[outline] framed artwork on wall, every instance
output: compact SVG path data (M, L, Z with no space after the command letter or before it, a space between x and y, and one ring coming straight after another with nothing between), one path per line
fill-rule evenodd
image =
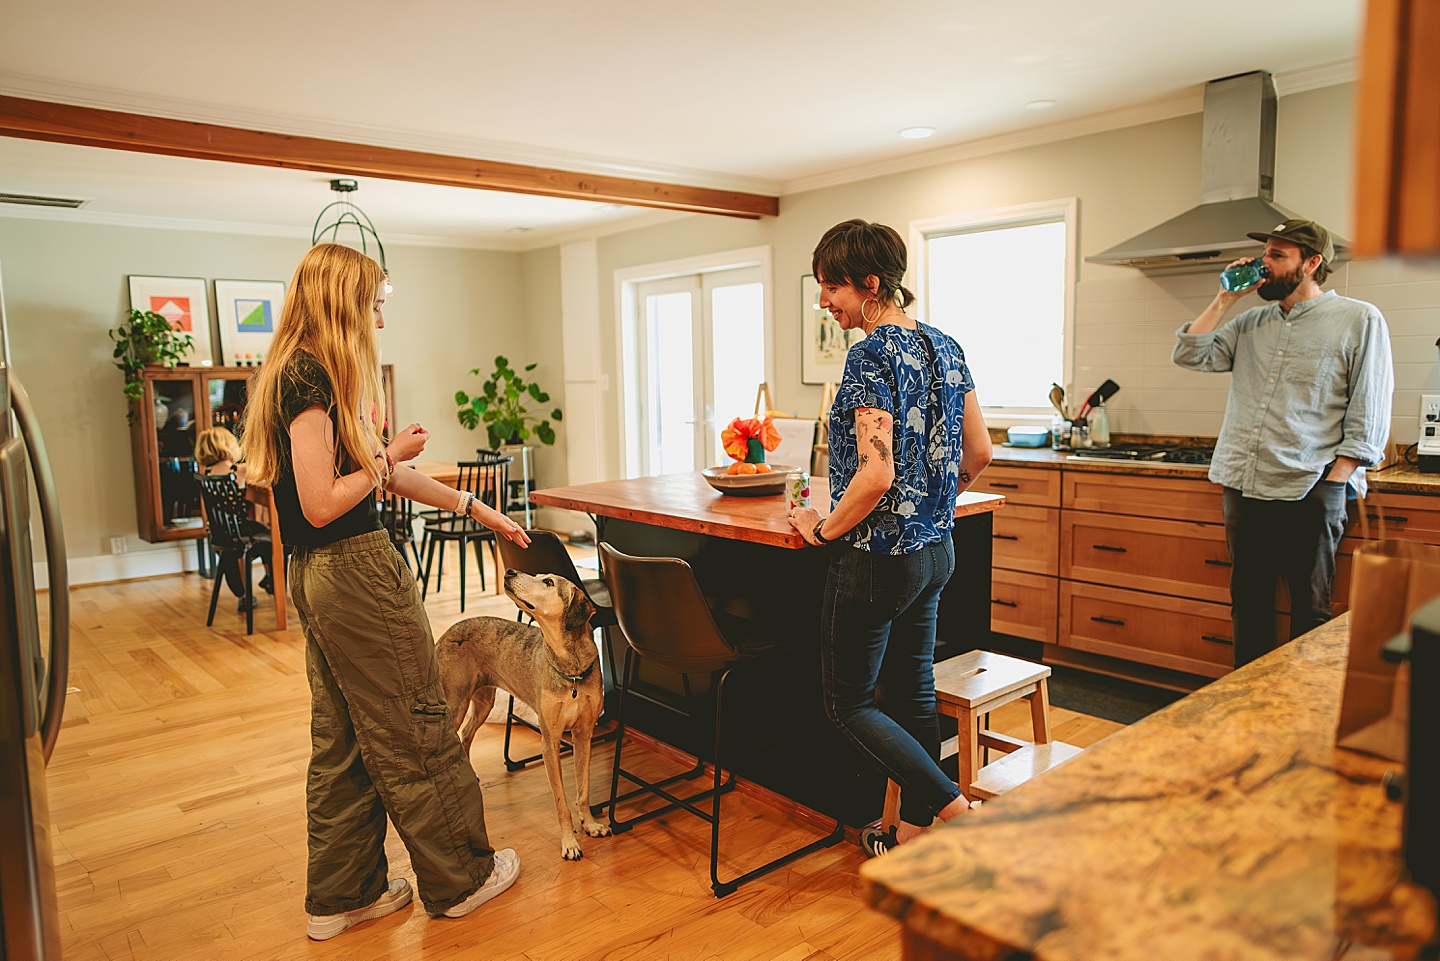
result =
M220 339L220 357L223 364L234 366L248 366L260 363L267 352L279 319L285 292L285 284L277 281L218 280L214 281Z
M844 364L849 347L865 337L861 330L844 331L819 304L820 286L811 274L802 276L801 356L802 360L802 383L818 385L830 382L838 382L843 374Z
M172 326L192 337L193 345L184 362L197 366L209 366L213 361L210 317L205 283L202 278L138 276L129 274L128 281L131 308L157 313L171 322Z

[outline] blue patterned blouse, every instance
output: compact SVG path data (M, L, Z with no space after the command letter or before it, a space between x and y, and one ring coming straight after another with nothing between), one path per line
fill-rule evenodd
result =
M861 407L884 409L894 417L895 480L873 511L841 539L852 546L873 552L898 555L913 552L948 535L953 526L961 450L965 395L975 387L962 350L953 337L923 323L915 330L884 324L849 349L842 378L830 415L830 485L833 511L859 468L854 412Z

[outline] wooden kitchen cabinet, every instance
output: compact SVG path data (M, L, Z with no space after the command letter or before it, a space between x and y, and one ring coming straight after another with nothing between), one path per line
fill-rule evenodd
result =
M991 629L997 633L1053 644L1056 640L1056 617L1058 558L1058 523L1061 494L1061 472L1052 468L1004 466L987 468L971 489L982 492L1001 494L1007 498L1005 509L994 513L992 537L992 574Z
M156 365L143 370L143 399L131 402L131 440L139 537L153 543L201 539L205 536L193 450L197 433L212 426L223 426L240 436L249 382L257 367L179 367L171 369ZM395 424L393 365L381 365L387 400L388 423Z
M1056 640L1057 620L1057 578L997 567L991 572L991 630L1012 636L1053 644Z
M1006 508L996 513L993 522L993 565L1000 568L1054 576L1058 573L1059 509L1007 503Z
M1218 486L1206 480L1190 477L1156 477L1110 473L1065 471L1063 477L1062 505L1064 509L1224 524L1222 497Z
M1091 653L1132 660L1172 670L1218 678L1229 672L1233 662L1233 641L1229 605L1065 580L1060 581L1059 622L1060 645Z
M1016 504L1058 508L1061 503L1061 474L1059 470L1032 467L992 466L986 469L970 489L979 492L1001 494L1007 498L1007 507Z
M1224 526L1080 511L1063 511L1060 524L1060 575L1065 578L1223 603L1229 602L1228 584L1231 565L1226 544Z

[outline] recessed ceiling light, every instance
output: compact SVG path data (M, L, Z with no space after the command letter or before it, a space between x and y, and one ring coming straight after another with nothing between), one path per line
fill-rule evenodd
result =
M923 139L932 136L935 132L935 128L926 126L907 127L899 131L899 135L903 138L910 139Z
M1027 109L1034 110L1043 110L1051 108L1055 106L1057 101L1048 99L1041 99L1029 102L1025 105Z

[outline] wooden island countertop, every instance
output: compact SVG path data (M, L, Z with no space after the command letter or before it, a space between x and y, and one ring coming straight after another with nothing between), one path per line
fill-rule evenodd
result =
M1421 889L1399 882L1402 805L1387 800L1380 778L1396 764L1333 747L1348 647L1347 614L1087 749L1080 757L861 869L869 903L905 922L906 958L987 961L1020 957L1056 961L1339 959L1410 959L1434 933L1433 901Z
M806 542L788 524L785 494L751 497L724 495L712 488L698 472L601 482L533 491L531 498L537 504L568 509L696 533L792 549L805 548ZM956 518L1001 509L1006 501L1002 495L968 492L960 495L956 510ZM811 479L811 502L822 509L829 504L828 483L822 479Z

